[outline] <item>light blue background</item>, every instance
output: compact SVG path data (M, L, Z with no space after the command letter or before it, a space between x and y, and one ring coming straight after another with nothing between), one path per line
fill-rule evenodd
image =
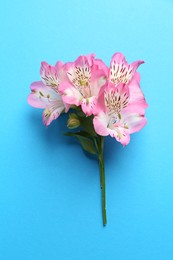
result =
M94 0L85 1L77 0L48 0L13 1L7 0L0 3L0 23L1 27L0 40L0 97L1 121L0 134L1 141L0 150L0 260L93 260L97 259L120 260L173 260L173 154L172 150L173 142L172 136L173 126L172 108L173 90L173 0L128 0L122 1L110 0L106 1ZM129 62L142 58L146 63L140 67L141 79L141 85L149 105L147 112L148 124L141 132L132 136L130 144L125 148L109 137L106 141L105 154L107 193L107 204L108 224L106 228L102 228L99 176L97 161L85 156L80 147L75 141L63 135L66 130L66 116L62 117L48 128L44 127L41 121L41 110L34 109L27 104L26 99L29 92L30 83L39 79L39 71L40 63L43 59L53 65L57 60L71 61L81 54L96 53L97 57L101 58L109 65L112 54L118 51L123 52Z

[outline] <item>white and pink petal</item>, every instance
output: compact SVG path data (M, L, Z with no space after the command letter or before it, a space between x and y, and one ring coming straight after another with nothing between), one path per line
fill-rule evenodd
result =
M114 138L124 146L126 146L130 141L130 136L127 130L124 128L120 126L117 126L113 129L109 129L109 132L110 136Z
M68 62L65 67L69 81L78 89L80 89L82 85L83 86L89 86L90 84L91 73L91 69L92 55L90 55L89 58L86 56L79 56L77 60L74 62Z
M57 62L55 66L52 66L50 65L46 62L42 62L41 64L40 73L42 80L45 85L55 89L56 90L58 90L59 83L64 79L65 75L64 68L64 64L60 61L58 62Z
M94 117L93 122L94 128L97 134L101 135L102 136L107 136L109 135L109 131L107 127L109 119L107 115L108 114L103 113L105 112L101 112L96 116Z
M93 122L96 133L102 136L106 136L109 135L114 138L124 146L128 144L130 140L130 137L127 129L123 127L120 123L116 122L115 117L117 116L108 116L110 115L103 113L101 113L94 117L94 118Z
M56 92L43 84L43 82L39 81L31 84L30 89L31 87L31 94L29 94L28 99L28 103L32 106L38 108L44 108L50 104L50 102L56 100L60 98L60 95Z
M81 104L82 98L83 98L81 94L72 84L67 82L62 82L64 83L60 83L59 88L60 93L64 102L64 103L78 106Z
M81 107L84 113L88 116L89 116L95 113L95 109L97 100L97 97L95 96L93 96L89 98L83 98L81 102Z
M144 117L145 111L141 106L130 106L128 107L122 111L122 121L125 122L125 126L128 130L129 134L140 131L146 124L147 123L147 119Z
M124 55L121 53L115 53L112 58L110 66L109 79L109 81L115 84L121 83L128 84L134 76L139 65L140 65L145 62L141 60L133 62L134 63L128 64L127 62ZM135 76L138 78L138 75Z
M65 109L64 103L62 101L58 101L60 102L57 102L53 105L50 107L48 107L44 110L42 118L43 122L46 126L50 125L51 122L59 117L59 116Z

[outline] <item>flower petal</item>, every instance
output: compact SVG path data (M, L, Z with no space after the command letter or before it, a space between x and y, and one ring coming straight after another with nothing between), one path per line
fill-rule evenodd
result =
M123 109L128 105L129 101L129 89L127 85L121 83L115 86L114 84L110 83L105 87L104 96L104 102L106 107L109 112L115 112L118 114L120 114L122 109Z
M94 128L97 134L102 135L100 136L105 136L109 135L109 132L107 127L107 123L108 119L106 114L102 112L100 113L96 116L94 117L93 122Z
M65 72L64 68L64 64L60 61L58 61L55 66L52 66L50 65L46 62L42 62L41 64L40 73L42 80L45 85L50 87L57 91L58 91L58 87L60 82L67 80L66 72Z
M94 111L96 103L97 97L95 96L85 99L82 99L81 103L81 107L84 113L88 116L89 116L94 113Z
M67 104L72 104L78 106L80 105L82 98L82 96L80 92L74 87L73 86L73 85L67 82L62 82L64 83L60 83L59 88L60 93L61 93L63 101Z
M84 86L86 87L90 85L91 71L92 55L88 56L79 56L77 60L74 62L68 62L65 67L66 69L67 75L69 79L69 80L74 87L80 91L81 90L82 92L82 87Z
M40 81L32 83L30 87L32 92L28 97L28 103L32 106L38 108L44 108L48 106L49 106L51 101L56 101L54 100L60 99L60 95L52 89L51 89L43 84L43 82Z
M43 122L46 126L50 125L50 124L53 120L57 119L64 109L64 103L61 101L57 102L56 102L54 106L48 107L44 110L42 118Z
M42 62L41 64L40 73L43 83L48 86L52 88L58 89L59 81L58 76L58 72L56 68L56 67L50 65L46 62Z
M128 86L129 86L130 97L129 101L129 105L131 104L135 105L139 105L143 107L143 108L147 108L148 106L148 105L146 101L143 93L141 89L140 88L139 83L134 79L132 79Z
M113 128L115 129L109 129L109 133L111 137L113 137L124 146L126 146L130 141L130 136L126 129L122 127L118 126L118 127Z
M59 81L59 84L61 82L68 81L68 77L67 77L65 69L65 65L60 61L58 61L55 66L57 73Z
M107 80L106 75L103 70L93 69L92 68L91 76L90 91L90 95L93 96L98 96L100 89L106 84Z
M140 60L138 61L131 63L133 64L128 64L123 54L119 53L115 53L112 58L110 66L109 81L115 84L122 83L128 84L135 74L136 72L136 70L140 64L144 63L145 62ZM135 76L138 77L138 75Z
M140 130L146 125L147 121L148 120L144 117L145 109L140 106L132 106L132 105L123 110L121 115L122 117L122 121L124 121L129 134L136 132Z
M119 124L111 122L112 118L103 112L94 117L94 118L93 122L96 133L102 136L106 136L109 135L114 138L124 146L128 144L130 140L130 137L128 131L123 127Z
M109 69L104 62L100 59L94 59L93 62L93 67L94 67L99 70L103 70L102 71L107 79L109 74Z

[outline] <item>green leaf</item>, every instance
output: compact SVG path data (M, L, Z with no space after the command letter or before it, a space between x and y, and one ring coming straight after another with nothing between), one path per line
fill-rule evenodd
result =
M88 133L84 131L79 131L81 132L72 133L74 132L69 132L64 135L69 136L73 136L77 138L81 145L84 150L92 154L97 154L93 141Z
M93 116L88 116L90 117L81 118L80 121L81 125L85 131L89 133L92 137L96 137L97 135L94 129L93 122Z
M81 110L80 109L77 113L79 117L86 118L86 114Z

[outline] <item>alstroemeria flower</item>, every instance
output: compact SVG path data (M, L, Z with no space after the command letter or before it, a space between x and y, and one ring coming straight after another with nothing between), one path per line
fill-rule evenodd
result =
M128 64L127 62L124 55L121 53L115 53L112 58L110 66L109 75L109 82L114 83L112 84L116 85L120 83L129 84L132 79L134 79L138 80L139 78L139 74L136 70L144 61L141 60L133 62L134 63Z
M32 106L38 108L45 108L42 119L43 119L44 124L47 126L60 115L63 111L67 112L69 108L69 105L65 104L62 99L58 89L60 82L66 79L66 76L64 72L64 67L63 63L59 62L54 66L52 66L45 62L42 62L40 72L42 81L38 81L31 84L30 89L31 87L31 93L28 97L28 103Z
M60 93L62 94L62 98L65 103L80 106L80 104L83 111L88 116L92 114L94 109L100 88L106 83L106 79L108 75L108 69L104 63L101 60L95 59L93 54L85 56L79 56L75 62L70 62L65 65L65 69L67 74L68 80L60 84L59 89Z
M65 135L77 138L84 150L89 153L97 156L99 164L102 207L103 225L105 226L107 222L106 211L106 187L104 161L104 137L109 135L114 138L124 146L129 143L131 134L140 130L144 127L147 121L145 117L145 109L148 106L139 85L140 79L140 75L136 70L143 61L138 61L128 64L123 54L119 53L115 53L112 58L109 70L102 60L95 59L95 55L91 54L86 56L79 56L75 62L69 62L65 64L58 62L55 66L51 66L45 62L42 62L40 72L42 81L38 81L31 84L31 93L28 97L28 101L31 106L38 108L45 108L43 115L43 123L47 126L63 112L68 112L70 105L73 110L69 115L67 123L67 128L74 129L80 127L77 131L67 132Z
M112 137L116 138L116 140L120 142L124 146L128 144L130 140L130 134L138 131L145 126L146 122L146 118L144 117L145 111L147 104L143 95L141 91L139 91L139 86L134 81L134 85L130 85L133 87L127 87L129 86L121 83L115 86L114 84L110 83L100 91L98 102L98 111L96 116L95 116L93 121L95 130L99 135L104 136L110 135Z

